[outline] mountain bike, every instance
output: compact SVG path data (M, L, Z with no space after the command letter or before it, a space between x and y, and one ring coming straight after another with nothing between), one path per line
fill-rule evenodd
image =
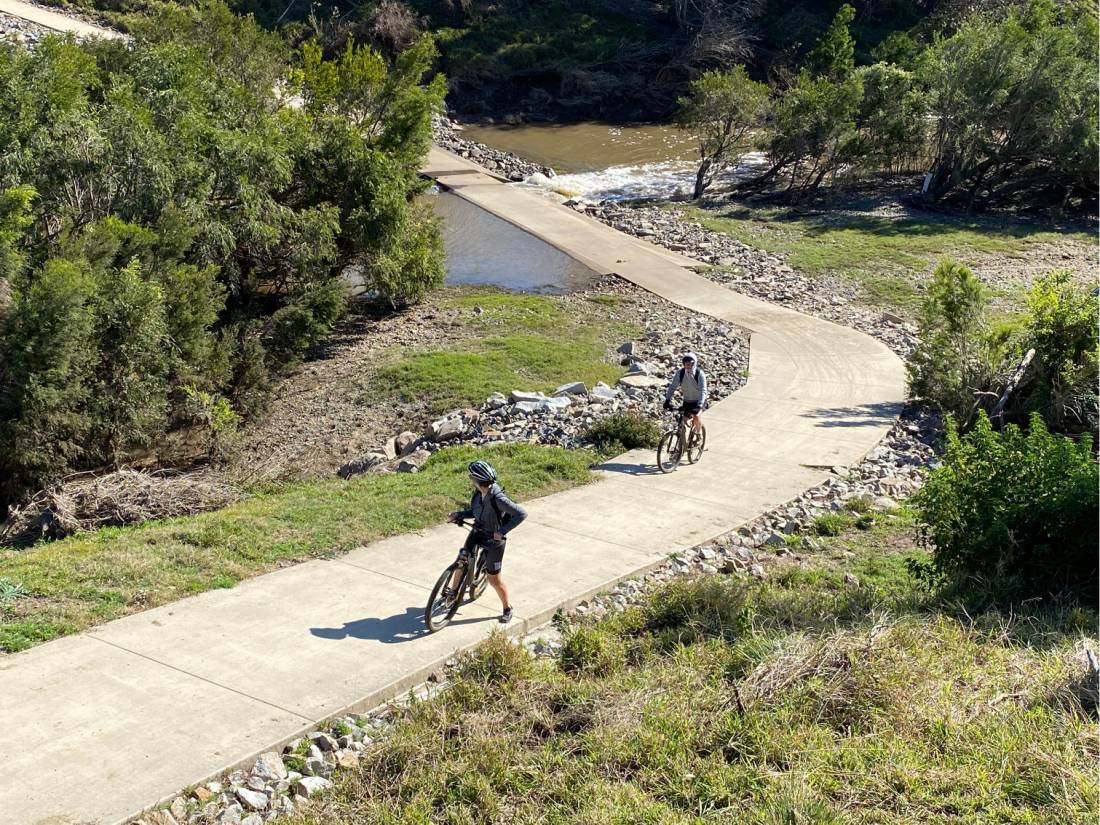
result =
M473 602L483 594L488 584L488 575L485 569L484 548L478 543L473 553L458 558L443 571L433 588L426 607L424 616L425 624L430 633L441 629L449 624L463 600L462 595L467 594L466 603ZM448 595L446 591L450 588L456 571L461 571L458 586ZM465 521L455 522L458 526L472 529L471 524Z
M660 470L665 473L669 473L676 469L685 456L692 465L701 458L706 443L706 431L704 426L697 431L689 425L687 417L681 409L675 413L675 425L661 437L657 449L657 463Z

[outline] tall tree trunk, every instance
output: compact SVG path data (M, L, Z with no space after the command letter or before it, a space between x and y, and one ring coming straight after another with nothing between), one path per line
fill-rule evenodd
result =
M697 200L701 197L710 182L708 175L712 162L712 158L704 158L701 163L697 173L692 199Z

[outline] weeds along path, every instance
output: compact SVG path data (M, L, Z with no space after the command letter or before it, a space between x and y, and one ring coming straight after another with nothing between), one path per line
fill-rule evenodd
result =
M125 821L141 809L289 740L333 714L369 708L417 683L462 647L474 645L496 626L497 606L490 591L440 634L423 635L421 611L439 571L453 556L463 534L449 525L374 543L333 560L311 561L129 617L0 659L0 718L11 743L0 788L1 825ZM690 271L695 262L625 235L530 192L503 184L474 165L435 149L423 170L455 193L534 234L603 273L614 273L687 308L726 319L752 331L749 383L707 412L708 450L701 463L667 475L656 473L651 452L630 452L602 466L599 482L526 503L531 516L510 542L506 569L518 616L509 629L517 635L548 620L555 611L662 562L668 555L733 529L823 480L830 466L855 464L885 435L905 396L903 364L886 347L862 333L739 295Z

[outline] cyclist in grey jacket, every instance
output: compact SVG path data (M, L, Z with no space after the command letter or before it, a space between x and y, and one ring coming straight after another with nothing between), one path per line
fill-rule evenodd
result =
M700 414L707 401L707 381L705 373L698 366L698 356L693 352L686 352L682 357L682 367L674 373L666 392L664 409L669 410L673 408L672 399L677 389L680 390L682 403L681 410L689 419L693 428L698 431L702 426Z
M526 519L527 512L507 496L497 482L497 473L488 463L478 460L469 465L469 476L474 489L469 507L451 514L449 519L456 523L469 518L474 519L474 526L460 552L460 557L472 554L478 545L484 548L486 573L489 581L501 600L503 612L500 618L501 623L508 623L513 615L507 588L501 576L502 563L507 534ZM460 571L456 572L450 588L457 588Z

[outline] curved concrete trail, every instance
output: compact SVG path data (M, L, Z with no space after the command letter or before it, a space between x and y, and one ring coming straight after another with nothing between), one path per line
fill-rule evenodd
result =
M462 611L456 623L432 637L421 634L421 609L439 570L452 558L462 534L449 525L365 546L333 561L313 561L116 621L86 633L0 659L0 721L8 743L0 792L0 824L25 825L120 821L178 790L284 742L336 712L371 707L420 681L460 647L473 645L497 625L494 595ZM668 475L654 474L651 452L631 452L603 466L599 482L528 503L530 518L509 543L507 573L519 617L509 629L516 634L547 621L559 605L571 604L625 577L662 562L667 555L730 530L824 479L828 465L856 463L885 433L904 399L903 365L885 346L860 333L739 295L688 271L693 262L618 232L532 193L503 185L468 162L434 150L425 171L450 189L605 272L613 272L678 303L752 329L750 383L708 411L709 449L701 463Z

